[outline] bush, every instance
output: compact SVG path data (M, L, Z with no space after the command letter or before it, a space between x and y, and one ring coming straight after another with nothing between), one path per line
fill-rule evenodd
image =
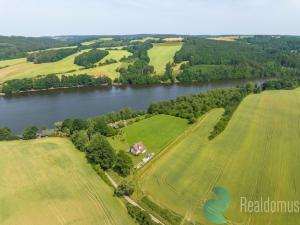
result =
M114 171L118 173L121 176L125 177L129 175L134 165L133 164L132 159L123 151L119 151L121 152L118 152L115 165L114 167Z
M76 147L81 151L84 151L86 146L89 141L89 138L87 132L84 130L80 130L82 131L78 131L74 132L72 136L71 135L71 140Z
M86 145L86 155L89 161L93 164L99 164L103 170L106 170L112 168L115 162L116 158L115 152L105 137L99 134L94 134L91 138L90 142Z
M136 220L138 224L143 225L152 225L157 224L153 222L150 216L147 212L140 209L139 207L131 205L130 203L127 203L127 209L128 213L132 218Z
M35 139L37 136L38 128L34 126L26 128L25 128L23 132L23 135L22 136L24 140Z
M134 190L134 188L133 183L125 180L123 180L118 186L114 193L115 193L115 195L119 197L124 196L131 196L133 194Z
M17 136L13 134L9 128L5 127L4 128L0 128L0 141L7 140L13 140L18 139Z
M167 221L171 224L180 224L183 219L184 218L180 215L168 209L161 208L161 207L153 202L148 198L146 196L141 199L141 202L146 205L146 207L150 209L154 212L158 214L159 216Z

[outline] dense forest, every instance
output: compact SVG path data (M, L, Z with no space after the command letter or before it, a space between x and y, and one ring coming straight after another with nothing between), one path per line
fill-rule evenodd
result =
M0 36L0 60L11 59L23 57L27 56L27 52L41 50L50 48L63 47L68 45L65 42L51 38L45 37L27 37L9 36L11 37L5 36Z
M57 49L40 51L32 53L27 56L27 60L36 64L52 62L55 62L60 60L64 58L77 52L79 50L76 48L64 48L60 49Z
M32 78L17 79L9 80L3 83L1 92L8 94L12 94L29 91L36 90L43 90L56 88L69 87L97 86L106 85L111 85L112 81L109 77L103 76L97 77L84 74L80 75L70 75L68 76L62 75L61 78L54 74Z
M269 36L255 36L250 38L244 38L231 42L211 40L200 38L195 38L191 37L186 39L182 49L175 55L174 59L176 63L182 63L181 68L182 70L176 78L181 82L197 82L215 80L232 79L266 77L300 75L300 56L299 52L300 44L300 39L296 37L283 37L277 38Z
M83 53L75 57L74 63L80 66L84 66L85 68L89 68L94 66L94 64L98 62L102 59L109 54L109 52L105 50L92 49L92 50Z

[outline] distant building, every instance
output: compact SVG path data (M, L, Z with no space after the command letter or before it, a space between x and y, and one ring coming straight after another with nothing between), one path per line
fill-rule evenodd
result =
M39 138L51 136L54 132L54 129L45 129L47 130L42 130L42 131L37 133L37 137Z
M134 155L138 155L146 152L147 150L145 146L144 146L142 142L138 143L137 143L131 146L129 150L129 152L133 154Z

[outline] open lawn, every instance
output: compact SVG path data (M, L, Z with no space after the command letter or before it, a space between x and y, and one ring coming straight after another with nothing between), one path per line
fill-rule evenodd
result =
M153 48L147 51L150 58L150 65L153 65L156 73L157 75L161 75L163 74L165 70L166 64L170 62L171 62L172 64L175 53L181 49L183 43L181 42L169 42L165 43L162 43L154 44Z
M59 138L47 138L29 141L22 141L0 142L0 149L0 225L14 225L18 224L27 225L65 225L69 224L84 225L91 225L134 224L127 214L126 209L122 202L113 196L113 192L100 178L85 160L84 154L75 149L71 143L67 139Z
M157 115L150 118L142 120L138 122L132 124L122 129L123 135L108 139L116 150L121 150L128 151L130 145L139 142L143 142L148 149L147 153L151 152L158 153L168 144L184 131L188 126L187 121L183 119L171 116L165 115ZM132 156L135 163L139 162L146 154L138 156Z
M214 187L220 186L226 189L230 195L230 205L224 216L231 222L227 224L253 225L277 225L298 224L300 220L300 213L246 213L240 211L240 198L245 196L249 200L260 201L261 198L273 200L300 201L300 183L299 176L300 166L299 162L300 154L299 148L300 144L300 89L291 91L268 91L261 94L248 96L240 105L226 129L222 134L212 141L206 140L209 132L220 116L221 110L211 111L192 128L192 132L180 141L169 147L163 155L141 174L141 186L144 192L163 207L169 208L183 215L187 220L196 221L206 225L211 225L203 215L202 208L205 201L215 197L212 191Z

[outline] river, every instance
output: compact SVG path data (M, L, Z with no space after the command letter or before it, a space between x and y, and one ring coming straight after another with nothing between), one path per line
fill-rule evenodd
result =
M86 118L104 114L108 112L119 110L124 107L128 107L145 110L151 102L169 99L173 99L179 96L195 93L202 93L212 89L234 87L238 85L243 85L250 80L236 80L234 81L229 81L213 82L196 85L169 85L128 87L85 88L63 89L40 92L36 92L4 97L0 97L0 127L6 126L10 128L15 132L20 133L24 128L32 125L52 127L54 122L68 118ZM252 80L258 83L263 83L264 79Z

